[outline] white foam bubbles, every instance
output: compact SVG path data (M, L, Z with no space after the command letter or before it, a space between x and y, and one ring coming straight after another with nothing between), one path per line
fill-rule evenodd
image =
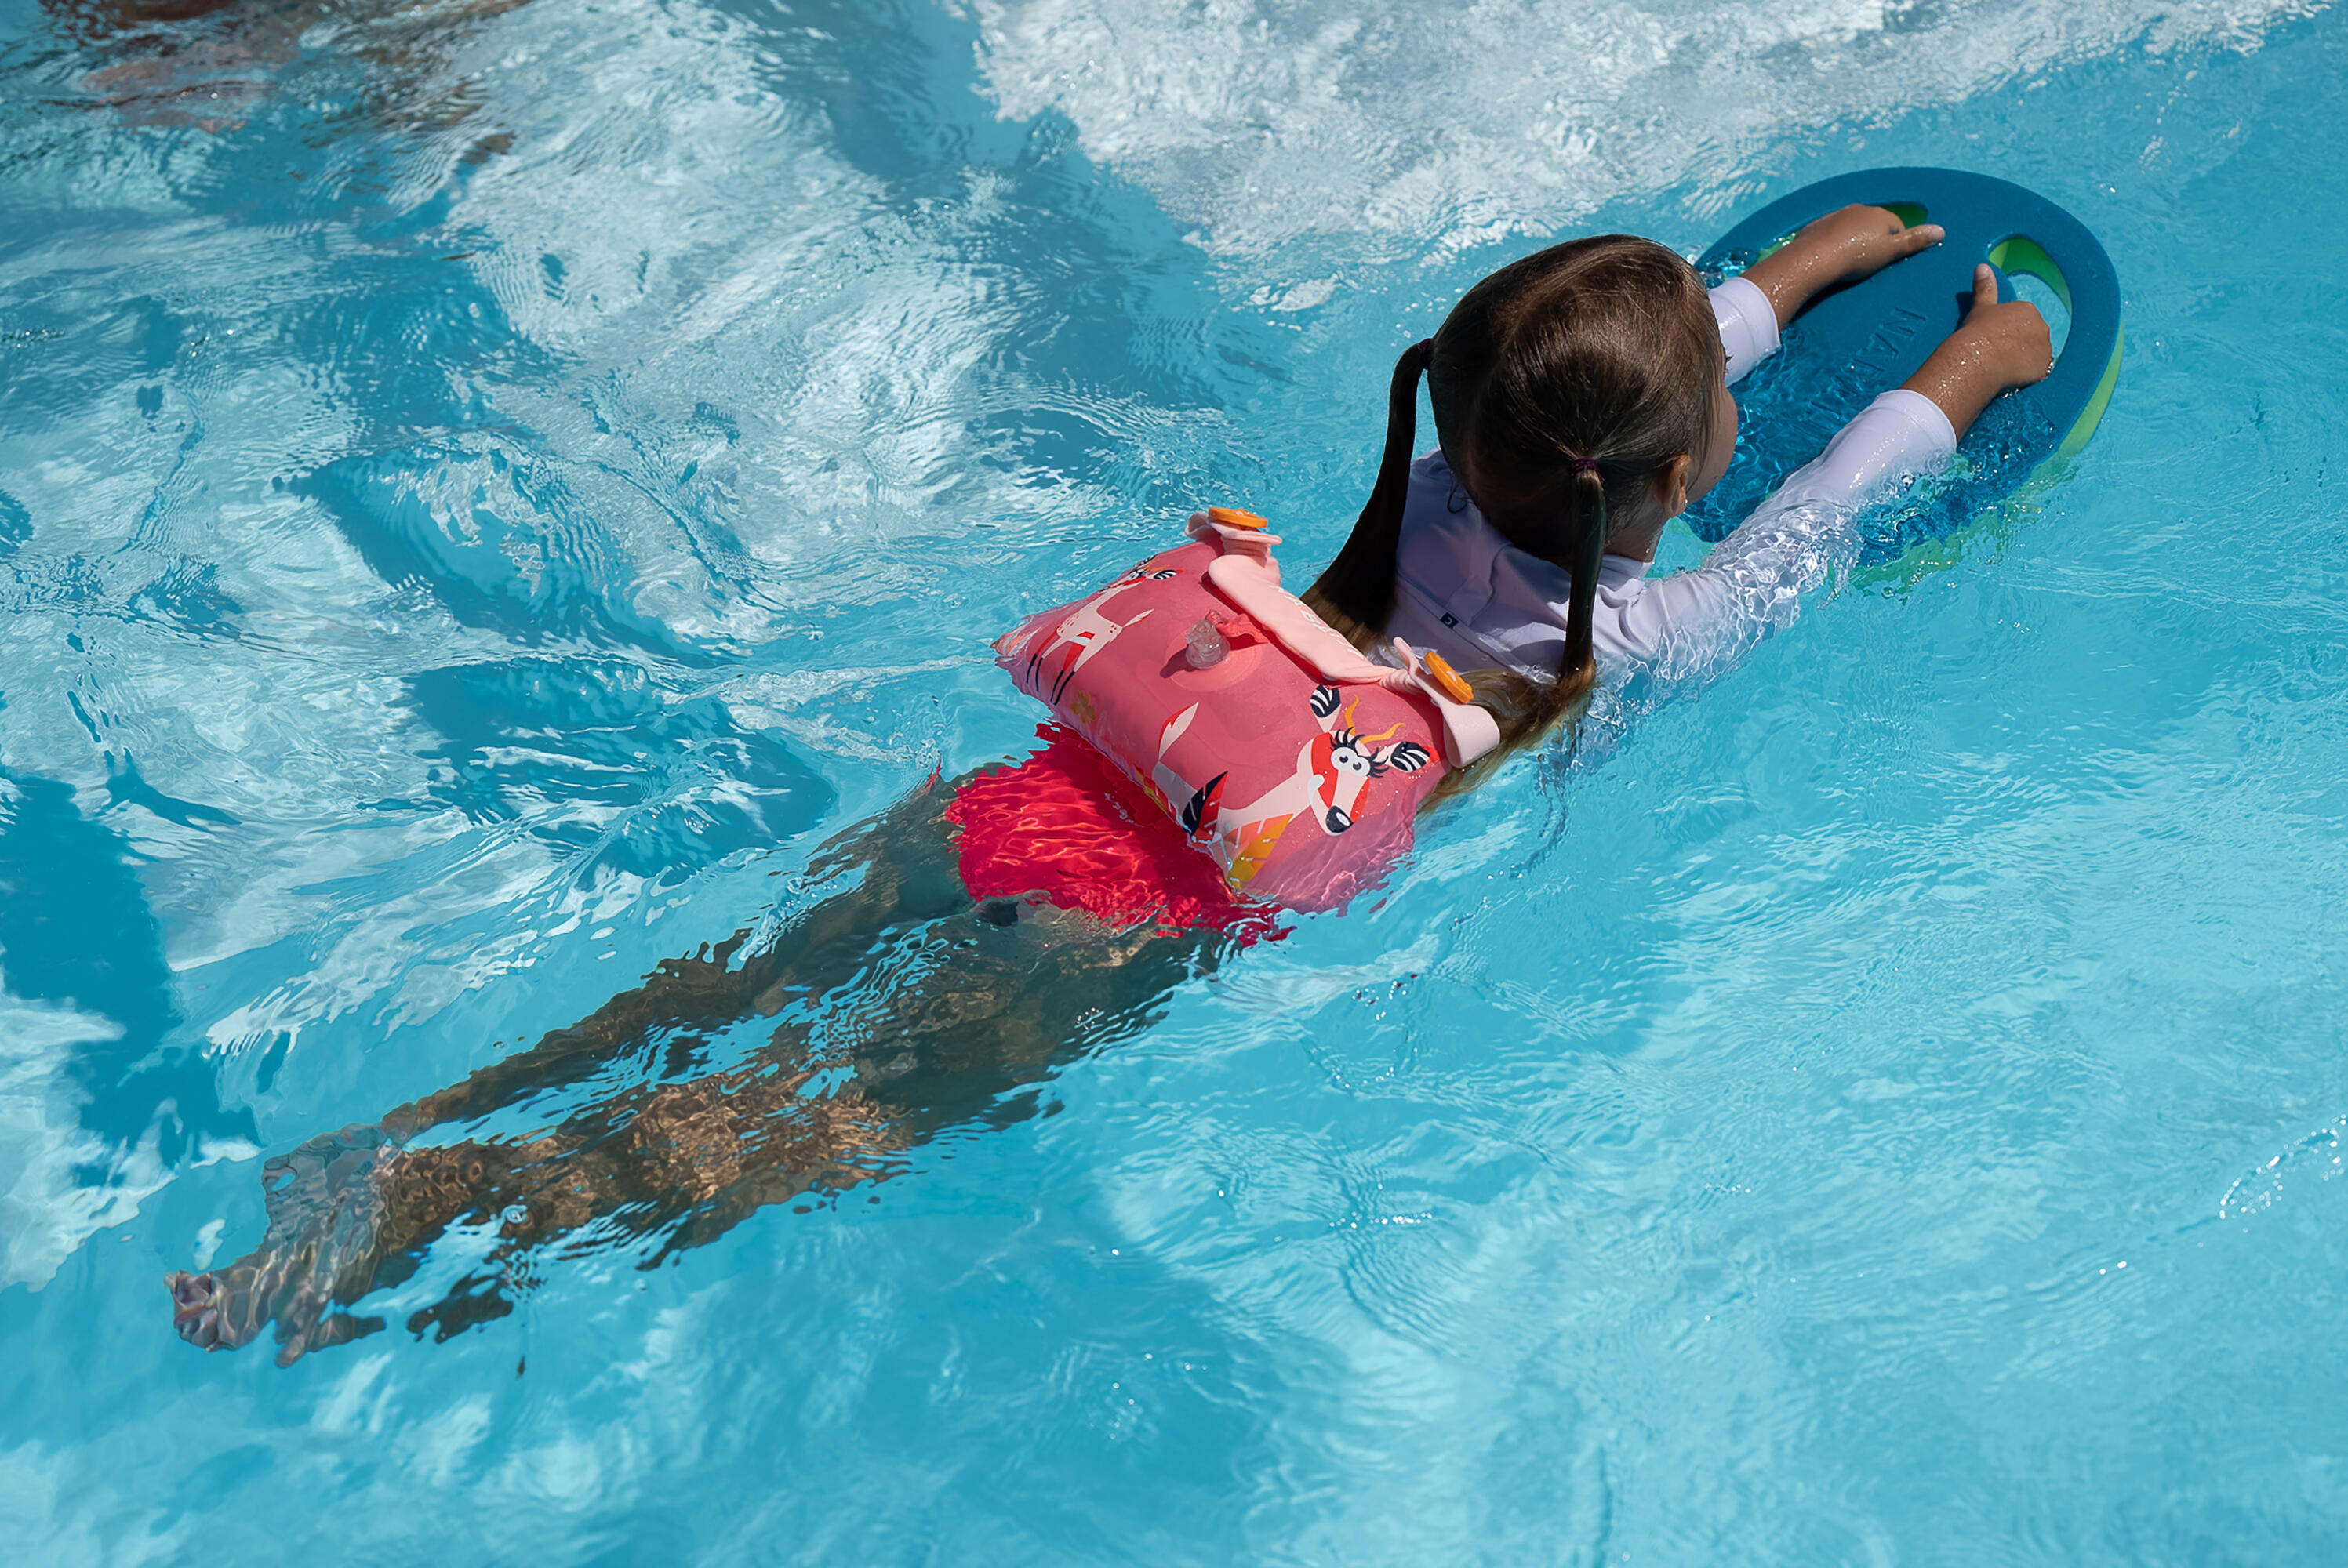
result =
M986 87L1004 117L1066 116L1089 155L1143 185L1216 251L1253 257L1300 242L1375 258L1449 250L1516 232L1542 236L1611 200L1694 182L1724 205L1790 134L1959 99L2029 72L2130 45L2253 46L2276 22L2320 9L2315 0L1486 0L1454 7L1327 0L975 0Z

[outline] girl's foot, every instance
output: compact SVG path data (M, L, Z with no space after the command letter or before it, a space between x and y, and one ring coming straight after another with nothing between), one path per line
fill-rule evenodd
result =
M380 1318L358 1318L331 1308L355 1301L372 1288L383 1257L380 1241L384 1211L380 1177L398 1148L379 1128L361 1128L316 1139L264 1165L263 1184L271 1225L260 1247L223 1269L168 1275L175 1327L184 1340L206 1349L235 1349L255 1338L269 1322L276 1322L280 1365L288 1365L311 1350L345 1342L384 1327Z

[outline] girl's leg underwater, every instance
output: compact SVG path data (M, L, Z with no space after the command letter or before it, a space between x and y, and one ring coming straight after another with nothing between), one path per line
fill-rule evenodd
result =
M496 1225L490 1256L407 1326L444 1337L509 1311L521 1261L531 1249L576 1233L583 1248L664 1238L644 1266L714 1238L761 1206L811 1193L832 1194L901 1172L921 1143L955 1125L1019 1121L1033 1105L1015 1092L1083 1054L1146 1026L1175 986L1217 964L1228 943L1213 933L1107 929L1035 902L973 901L963 887L943 810L953 792L934 786L826 848L809 875L833 890L762 953L742 958L747 932L696 957L673 959L582 1022L368 1125L317 1138L263 1167L269 1229L255 1251L220 1269L169 1277L179 1332L207 1349L242 1346L276 1321L281 1363L384 1327L339 1309L413 1273L426 1247L453 1224ZM611 1070L628 1080L528 1138L417 1143L427 1132L517 1107ZM778 1020L768 1042L746 1061L713 1072L700 1058L714 1036L757 1016Z

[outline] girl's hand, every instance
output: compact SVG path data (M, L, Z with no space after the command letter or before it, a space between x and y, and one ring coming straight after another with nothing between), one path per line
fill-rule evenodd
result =
M1975 267L1973 303L1961 324L1903 385L1924 395L1943 410L1960 438L1996 395L2009 389L2035 384L2052 372L2053 357L2049 330L2038 309L2025 302L1999 302L1993 270L1985 263Z
M2036 384L2052 373L2053 362L2050 330L2036 307L2024 301L2000 302L1993 269L1984 262L1975 267L1973 304L1950 342L1961 341L1981 356L1987 373L1997 378L1997 391Z
M1818 293L1833 283L1867 278L1890 264L1941 242L1945 230L1934 223L1905 228L1898 216L1885 208L1852 204L1813 220L1778 249L1748 268L1743 275L1768 295L1781 329Z

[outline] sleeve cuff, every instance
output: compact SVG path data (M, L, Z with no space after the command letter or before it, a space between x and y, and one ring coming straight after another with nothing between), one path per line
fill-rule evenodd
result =
M1881 394L1870 406L1896 411L1914 425L1935 462L1952 454L1957 443L1956 432L1944 411L1928 396L1903 387Z
M1780 346L1780 333L1774 309L1763 290L1741 276L1729 279L1709 292L1727 360L1726 381L1734 384Z

